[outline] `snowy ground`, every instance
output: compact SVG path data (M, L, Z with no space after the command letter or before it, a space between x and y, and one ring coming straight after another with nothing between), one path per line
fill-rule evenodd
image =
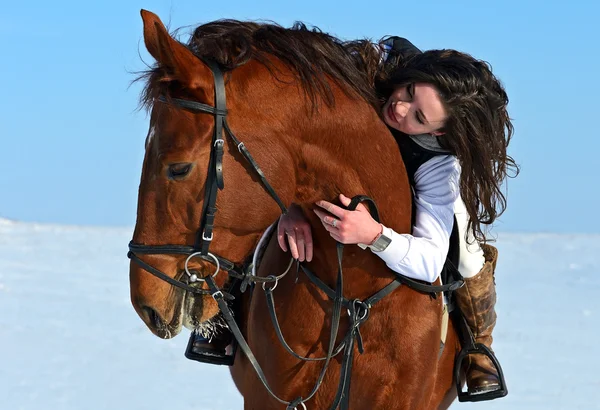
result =
M198 364L183 357L188 332L170 341L159 340L147 330L130 305L128 293L128 262L125 249L131 234L131 229L72 227L18 223L0 219L0 408L9 410L84 409L94 410L241 409L241 399L225 368ZM498 243L501 259L497 274L499 319L494 347L504 367L509 387L509 397L492 402L471 404L455 404L453 408L533 410L538 409L600 409L600 355L597 344L600 334L600 235L500 234Z

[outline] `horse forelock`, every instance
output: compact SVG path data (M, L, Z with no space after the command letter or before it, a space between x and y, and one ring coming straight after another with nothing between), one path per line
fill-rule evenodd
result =
M349 98L359 98L375 106L377 101L373 85L373 77L379 62L379 53L369 40L345 42L315 27L309 28L298 21L290 29L271 22L247 22L235 20L219 20L201 25L196 28L185 46L201 59L211 59L216 61L226 73L253 60L264 65L274 77L278 78L282 67L286 67L300 84L313 109L321 101L331 107L335 104L332 83L339 87ZM177 85L169 73L159 66L155 66L140 75L139 80L145 80L146 84L140 99L141 106L150 109L158 95L167 94L172 87ZM272 64L275 59L284 64Z

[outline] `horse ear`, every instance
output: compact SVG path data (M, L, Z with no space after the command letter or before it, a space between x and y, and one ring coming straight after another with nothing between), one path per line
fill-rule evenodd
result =
M202 62L186 47L171 37L163 23L156 14L142 9L141 13L144 29L144 39L147 50L163 68L165 68L171 80L180 80L188 89L200 89L208 87L210 83L211 74L209 68Z

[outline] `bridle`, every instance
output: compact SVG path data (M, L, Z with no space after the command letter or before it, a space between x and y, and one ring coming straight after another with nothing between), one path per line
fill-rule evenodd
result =
M217 269L213 276L217 275L221 269L227 272L233 277L242 278L246 277L246 267L242 266L208 251L213 238L214 222L217 209L216 202L218 191L224 189L223 172L223 158L225 141L222 137L224 130L231 139L259 177L266 190L277 203L283 214L287 213L287 209L265 177L262 171L245 146L235 135L228 126L226 118L227 112L225 91L223 74L216 62L209 60L204 61L213 73L215 89L215 107L194 101L175 98L167 98L162 95L157 98L158 102L175 105L194 112L212 114L214 118L214 130L211 143L211 151L206 183L200 227L194 246L184 245L146 245L130 242L128 257L152 274L174 286L186 291L201 295L213 295L210 291L191 286L182 281L174 279L144 262L136 255L165 254L175 254L188 255L184 268L190 283L205 281L189 271L188 263L194 256L215 264ZM231 299L231 295L226 296Z
M229 127L226 119L227 113L223 73L217 63L211 60L203 60L213 73L215 92L215 106L182 99L159 96L157 102L175 105L192 112L212 114L215 120L200 228L194 246L184 245L147 245L130 242L128 257L148 272L171 285L194 294L212 296L217 303L232 333L267 390L274 398L291 410L301 406L306 409L305 403L315 395L322 383L331 359L343 351L340 381L331 409L347 409L349 405L350 379L355 341L360 353L364 352L359 327L368 319L371 307L377 302L404 284L418 291L432 294L454 290L463 285L460 281L440 286L426 285L398 274L388 285L365 300L350 300L342 297L343 277L342 272L343 244L337 243L338 272L335 290L330 288L303 264L298 264L309 280L333 300L330 336L326 357L305 358L292 350L284 338L276 315L273 291L278 282L288 272L278 276L259 277L252 275L248 266L242 266L209 251L213 235L217 195L218 191L224 189L223 175L224 131L225 137L229 137L249 164L252 170L259 178L264 188L280 207L282 214L287 214L287 209L244 144L235 135ZM314 387L306 397L299 397L291 401L282 400L271 389L262 370L237 324L227 300L233 300L233 296L216 285L214 278L222 270L226 271L229 276L243 280L240 288L243 292L250 282L261 282L267 298L267 306L277 335L284 348L298 359L308 361L325 361ZM188 255L184 266L188 282L206 282L209 289L201 289L169 276L142 260L138 255L160 255ZM216 265L216 272L211 276L199 278L189 270L188 263L195 256ZM379 221L379 213L373 200L365 196L355 196L347 208L354 211L359 203L366 202L374 219ZM341 318L342 306L347 309L349 320L348 330L339 345L335 345Z

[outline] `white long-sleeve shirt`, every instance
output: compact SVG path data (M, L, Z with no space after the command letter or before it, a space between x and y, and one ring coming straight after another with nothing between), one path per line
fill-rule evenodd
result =
M421 165L415 173L414 198L416 215L412 235L406 234L400 234L384 226L383 233L390 238L391 242L383 252L373 252L383 259L389 268L408 277L429 282L434 282L440 274L444 265L449 247L449 241L454 222L455 202L460 199L459 188L460 166L455 156L449 155L438 155Z
M433 282L439 277L446 260L455 214L459 233L459 272L466 278L473 277L479 272L485 261L481 247L467 230L469 217L459 192L460 167L456 157L449 155L438 155L421 165L415 173L415 222L412 235L398 233L384 226L383 233L393 240L383 252L373 252L382 258L389 268L410 278ZM425 134L418 136L411 136L416 143L426 149L442 152L436 137ZM379 45L382 51L381 62L385 61L393 47L395 39L404 40L394 37ZM402 46L411 53L410 47L416 47L406 40Z

